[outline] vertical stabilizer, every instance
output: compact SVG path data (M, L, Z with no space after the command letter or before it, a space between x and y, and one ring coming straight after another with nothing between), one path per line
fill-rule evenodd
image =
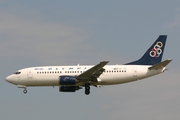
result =
M161 62L164 51L165 46L167 37L167 35L160 35L157 39L152 45L140 59L126 64L127 65L154 65Z

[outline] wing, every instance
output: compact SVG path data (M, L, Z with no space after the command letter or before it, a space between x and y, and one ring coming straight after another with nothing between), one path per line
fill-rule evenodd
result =
M79 75L77 77L75 77L79 80L83 82L92 81L98 80L96 79L103 73L105 69L103 67L110 61L103 61L93 67L89 69L83 73Z

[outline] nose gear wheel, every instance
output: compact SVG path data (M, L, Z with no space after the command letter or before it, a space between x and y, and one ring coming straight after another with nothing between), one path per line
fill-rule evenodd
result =
M26 94L27 93L27 89L25 88L24 87L23 93Z

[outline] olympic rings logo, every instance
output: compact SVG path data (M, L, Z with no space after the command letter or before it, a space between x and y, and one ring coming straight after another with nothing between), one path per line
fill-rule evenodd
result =
M161 42L157 42L155 46L154 44L154 46L150 52L151 53L149 53L151 57L153 57L157 58L161 55L162 51L161 47L162 48L163 47L163 43Z

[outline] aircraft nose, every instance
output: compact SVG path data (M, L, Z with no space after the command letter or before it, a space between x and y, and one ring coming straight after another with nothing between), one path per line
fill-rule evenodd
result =
M6 76L6 81L9 82L11 81L11 77L9 75L7 78Z
M13 75L10 75L6 77L6 81L12 84L16 84L14 85L18 84L19 80L18 82L19 78L19 76L17 75L11 74Z
M10 83L13 83L14 80L11 74L10 76L6 77L6 81Z

